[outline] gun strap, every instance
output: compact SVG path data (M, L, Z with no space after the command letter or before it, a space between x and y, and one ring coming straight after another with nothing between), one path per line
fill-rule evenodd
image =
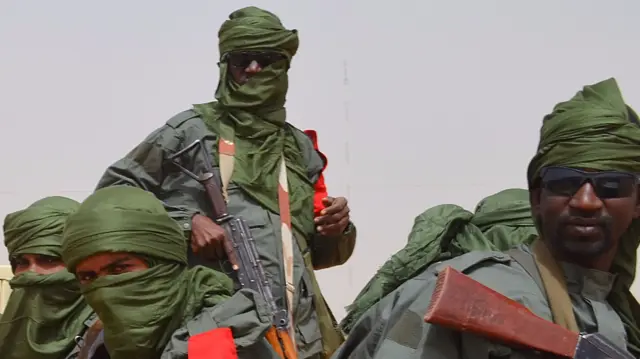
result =
M288 190L288 185L286 165L286 161L283 153L280 168L278 194L278 198L281 222L281 237L285 270L286 290L289 313L290 330L293 328L293 318L292 316L295 291L294 278L293 236L290 212L290 200ZM295 338L293 330L290 335Z
M233 142L221 139L219 141L219 162L223 196L226 202L228 202L228 185L234 168L234 164L235 146Z
M525 270L531 277L535 281L542 293L546 296L546 290L541 277L534 257L528 253L525 252L516 247L504 252L505 253L512 257L513 260L522 266Z
M569 297L566 282L563 271L558 264L547 247L542 240L538 239L532 244L532 250L538 270L546 291L547 297L552 314L555 323L573 332L579 332L579 330L573 309L573 305Z
M293 270L294 266L293 249L293 241L294 239L291 222L287 175L285 158L283 153L280 168L278 194L278 198L281 222L281 236L286 287L286 300L288 312L289 325L288 329L291 340L295 341L295 334L293 318L295 288ZM230 182L234 166L235 152L235 144L231 141L221 138L219 141L219 159L220 173L222 184L222 189L225 200L228 201L227 189Z
M99 335L103 329L103 324L100 319L96 319L94 323L88 328L84 335L83 343L77 358L80 359L89 359L91 356L91 349L93 348L94 344L99 337Z

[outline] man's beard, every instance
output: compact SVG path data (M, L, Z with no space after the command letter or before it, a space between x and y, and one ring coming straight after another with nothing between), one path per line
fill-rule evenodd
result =
M582 238L574 235L570 236L566 235L566 230L570 223L570 218L560 218L556 223L555 230L547 234L548 238L544 238L552 249L560 254L565 258L574 262L579 263L592 260L608 252L613 248L615 244L612 238L611 218L604 218L598 225L602 233L601 238L595 240L586 236Z

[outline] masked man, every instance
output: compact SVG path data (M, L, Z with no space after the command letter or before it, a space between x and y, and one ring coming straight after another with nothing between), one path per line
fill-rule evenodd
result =
M61 258L62 233L65 221L69 214L77 209L78 203L70 199L62 197L47 197L20 211L7 215L4 222L4 236L14 276L10 282L12 292L4 312L0 320L0 356L4 359L53 359L76 358L85 340L83 337L90 327L95 326L98 319L82 298L76 278L66 270Z
M223 188L230 214L242 216L249 225L279 308L286 311L293 326L299 357L303 359L327 356L344 340L322 295L313 271L343 264L351 256L355 243L356 231L349 219L349 209L345 198L325 198L323 211L314 218L314 188L323 168L323 162L307 135L287 122L285 104L288 85L288 70L299 45L297 30L286 30L275 14L253 7L248 7L233 12L221 27L219 33L220 73L215 102L198 105L175 116L153 133L121 160L109 167L97 186L129 185L142 188L155 194L164 204L171 217L178 221L190 240L189 265L200 264L228 273L233 272L222 245L225 235L223 229L214 222L210 203L202 185L169 161L169 156L200 140L213 163L206 163L202 151L186 153L179 158L180 165L198 175L205 172L207 165L213 165L213 171Z
M171 358L227 358L226 353L235 352L241 358L277 358L262 334L270 327L271 319L268 306L258 298L254 300L258 293L242 289L232 296L232 282L226 275L205 267L187 268L186 245L181 229L167 214L161 202L148 192L128 186L115 186L97 191L86 199L75 213L69 217L64 233L62 256L66 265L78 277L83 295L88 303L103 320L105 345L112 359L138 358L142 359ZM205 352L191 350L205 343Z
M629 290L635 276L636 254L640 240L640 197L638 177L640 170L640 129L636 114L625 103L615 80L610 79L585 88L569 101L558 104L550 114L544 118L538 150L528 167L528 176L531 210L540 237L530 245L521 245L507 253L475 251L434 265L387 296L359 319L347 341L334 357L355 359L364 358L541 358L540 354L526 348L513 348L497 344L475 335L425 323L423 319L431 300L438 272L450 266L504 295L523 304L539 316L575 332L600 333L621 349L627 350L635 357L640 356L640 307ZM371 328L366 334L360 327Z

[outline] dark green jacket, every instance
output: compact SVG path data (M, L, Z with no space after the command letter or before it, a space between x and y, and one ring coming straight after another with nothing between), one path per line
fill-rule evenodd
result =
M160 359L188 359L189 341L190 337L201 334L220 328L228 328L232 331L237 354L239 359L279 359L279 357L264 337L265 332L271 327L271 316L266 302L256 297L257 293L250 290L240 290L227 300L222 303L211 308L205 308L183 327L175 331L166 347Z
M532 254L526 245L519 245L508 254L499 252L473 251L449 260L434 264L380 300L359 318L345 343L331 359L462 359L533 359L550 357L522 348L509 347L468 332L459 332L442 326L425 323L423 319L428 310L436 284L438 274L447 267L451 267L509 298L524 305L540 317L552 323L552 314L545 290L532 273L537 272ZM605 299L612 286L611 274L583 268L563 263L563 269L568 285L568 293L572 303L578 326L582 332L599 332L620 348L625 348L626 334L620 317ZM516 252L520 258L527 258L533 268L525 268L525 262L515 258Z
M192 216L197 213L211 216L210 206L202 186L166 160L168 155L182 149L200 138L212 150L210 158L216 158L213 149L217 147L217 137L192 110L177 114L163 126L156 130L122 159L108 168L98 184L98 188L117 185L130 185L142 188L153 193L163 202L170 215L179 222L188 238L190 234ZM323 352L331 353L343 339L334 319L321 294L313 270L340 265L346 262L353 252L356 234L355 228L352 224L342 237L325 237L314 233L298 234L297 239L298 246L294 246L294 282L296 286L294 317L296 325L296 337L301 359L308 358ZM273 293L279 305L284 306L284 274L282 265L281 222L279 215L265 209L250 198L231 181L228 188L228 209L231 214L244 217L256 241L261 259L273 288ZM302 131L295 129L294 133L307 164L309 178L314 184L318 179L324 163L314 148L311 141ZM198 174L203 172L203 156L184 155L182 165ZM204 265L231 274L228 264L207 262L189 253L190 265ZM214 163L214 171L219 177L219 167Z

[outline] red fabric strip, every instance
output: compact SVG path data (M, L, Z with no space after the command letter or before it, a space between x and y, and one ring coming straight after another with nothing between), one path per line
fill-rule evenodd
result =
M316 151L320 156L324 162L324 166L314 187L315 192L314 197L314 212L315 216L319 216L321 212L325 207L322 200L328 196L328 191L325 182L324 178L323 173L326 168L328 164L328 160L326 156L319 150L317 138L317 132L314 130L304 130L305 134L310 138Z
M238 357L231 329L229 328L219 328L199 334L190 337L188 343L188 359L238 359Z

